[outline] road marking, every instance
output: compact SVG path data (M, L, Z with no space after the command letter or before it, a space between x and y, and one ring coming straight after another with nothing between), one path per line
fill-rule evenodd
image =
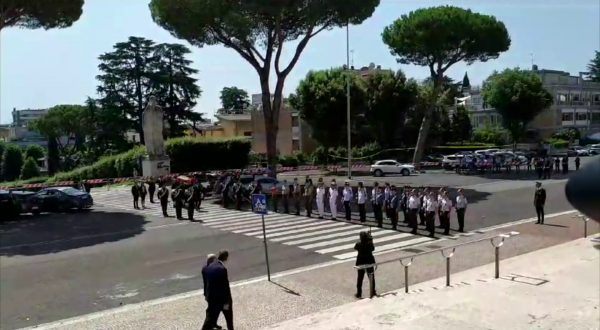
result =
M283 223L273 224L273 225L265 223L265 228L267 233L282 231L288 228L302 228L296 226L302 225L304 226L312 224L319 224L319 222L312 219L306 219L304 220L300 220L288 221ZM237 233L242 233L249 236L252 236L259 233L262 233L262 223L257 224L251 227L231 231Z
M254 221L256 220L252 220L245 224L235 224L231 225L227 224L213 225L209 225L210 227L225 230L235 230L252 227L257 227L257 225L263 226L261 220ZM274 220L269 220L265 219L265 225L274 224L278 224L291 221L295 221L297 217L293 216L281 218L277 218Z
M365 230L362 228L356 228L347 226L341 228L325 230L323 231L305 234L296 235L288 237L278 238L272 240L276 242L299 238L308 237L308 238L292 241L282 243L286 245L292 245L301 244L332 238L351 235L355 238L355 234ZM315 234L322 234L325 233L331 233L333 234L315 237L309 237ZM380 228L373 228L372 232L379 230L383 230ZM342 232L336 233L331 232L340 231Z
M302 249L309 249L318 247L322 247L331 245L335 245L335 244L348 242L353 241L351 242L357 241L357 238L355 234L351 236L335 239L322 242L315 243L299 246L298 247ZM394 233L393 231L386 231L382 230L380 231L372 232L371 235L372 237L376 237L380 236L387 235Z
M410 246L434 240L433 238L425 237L421 237L419 238L413 239L394 243L386 245L379 246L375 247L377 252L384 252L390 250L397 249L403 247ZM357 251L350 252L338 255L332 256L337 259L347 259L356 257Z
M382 238L374 239L374 243L376 247L378 243L383 242L409 237L414 237L414 235L413 234L405 233L396 233L398 234L388 236ZM323 254L350 249L354 248L355 244L351 242L351 244L342 245L320 250L315 251L315 252Z
M269 239L274 237L278 237L288 235L294 233L299 233L306 232L318 229L340 227L341 225L337 223L332 223L334 224L321 224L317 226L306 228L292 230L283 232L267 234L267 238ZM262 236L258 234L257 238L262 238ZM315 232L311 232L311 234L315 235Z

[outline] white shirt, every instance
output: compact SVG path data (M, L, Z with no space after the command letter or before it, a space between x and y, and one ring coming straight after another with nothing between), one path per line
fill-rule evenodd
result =
M456 208L459 209L463 209L467 207L468 202L465 196L458 195L456 198Z
M384 190L384 196L385 200L389 200L391 197L391 188L386 187Z
M358 204L364 204L366 201L367 197L367 193L365 188L359 188L357 193L358 197Z
M351 188L349 187L345 187L343 191L343 199L345 202L350 201L351 201L353 197L353 193Z
M442 197L441 202L441 210L444 212L448 212L451 210L452 204L450 199L446 197L447 198Z
M378 187L373 187L371 190L371 199L374 203L376 200L376 199L378 191Z
M330 187L329 190L330 199L334 199L337 198L338 194L338 190L337 187L333 188L334 187Z
M436 211L438 207L438 203L437 200L433 199L434 198L429 198L426 203L426 211L431 212L432 212Z
M317 187L316 191L316 195L317 199L323 199L323 198L325 194L325 188L323 187Z
M413 196L411 196L408 200L408 208L411 209L418 209L420 206L420 201L419 197Z

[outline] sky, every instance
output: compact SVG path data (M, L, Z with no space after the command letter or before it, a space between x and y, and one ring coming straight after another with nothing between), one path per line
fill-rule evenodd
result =
M178 40L153 22L148 7L149 0L85 0L82 17L68 29L32 30L5 28L0 33L0 123L11 123L11 109L45 108L60 104L82 104L88 96L96 97L98 56L111 50L114 43L126 41L129 36L141 36L157 42L183 43L192 49L193 67L199 70L196 77L203 92L195 111L206 114L205 118L213 119L214 111L220 107L219 92L225 86L235 86L247 90L249 94L260 93L258 76L252 67L234 51L218 45L199 48L191 46L184 40ZM356 67L366 66L371 63L395 70L402 69L409 78L425 79L429 71L422 67L398 64L381 38L381 31L402 15L419 8L448 4L495 16L506 25L512 40L510 49L497 59L468 66L460 62L451 67L447 75L459 81L467 71L472 85L478 85L495 70L511 67L530 68L533 60L540 68L566 71L576 75L585 70L595 51L600 49L600 0L472 0L450 1L416 0L383 0L372 16L360 25L350 27L350 48L352 52L352 64ZM287 80L284 91L285 96L294 91L298 83L309 71L341 66L346 62L346 31L344 27L322 32L311 40ZM294 43L284 49L284 58L289 60Z

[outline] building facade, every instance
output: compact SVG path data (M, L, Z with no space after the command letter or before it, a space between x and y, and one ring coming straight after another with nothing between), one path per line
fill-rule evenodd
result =
M17 110L15 107L12 112L13 122L8 126L7 130L8 132L6 140L10 142L18 145L24 148L30 145L34 144L46 147L47 145L47 139L36 131L30 129L30 124L36 120L41 118L48 113L48 109L29 109Z

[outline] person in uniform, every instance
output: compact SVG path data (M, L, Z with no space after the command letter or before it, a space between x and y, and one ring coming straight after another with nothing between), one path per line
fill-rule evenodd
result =
M331 214L333 220L337 220L337 208L338 188L335 180L332 180L331 184L329 188L329 206Z
M359 218L360 222L366 222L366 209L365 205L367 200L367 193L366 189L363 184L363 182L359 182L358 184L357 195L357 201L359 212Z
M147 193L147 190L144 182L140 182L139 185L140 197L143 210L145 207L145 201Z
M400 202L400 196L398 196L397 190L395 186L391 186L391 197L387 207L388 207L388 214L389 214L393 230L397 230L398 218L398 213Z
M136 181L132 186L131 191L133 199L133 203L134 209L139 209L139 197L140 193L138 184Z
M409 226L412 228L411 233L413 234L417 234L417 230L418 226L417 222L417 215L419 211L421 202L420 203L420 198L415 189L413 189L410 194L407 200L407 209L409 220Z
M323 219L324 217L324 210L325 210L324 206L324 202L326 191L322 178L320 178L317 184L316 193L316 202L319 215L318 219Z
M168 217L167 208L168 204L169 192L166 186L167 185L162 184L159 189L157 193L157 196L160 202L162 211L164 217Z
M438 228L442 228L443 230L443 226L441 216L441 203L442 197L444 190L444 188L440 188L437 194L437 199L436 197L438 207L437 212L439 223L439 224Z
M288 181L284 179L281 188L281 196L283 203L284 213L288 214L289 212L289 186L287 182Z
M188 220L193 221L194 221L194 213L196 198L196 191L194 188L194 186L190 186L190 187L186 189L185 196L186 203L187 207L187 210Z
M348 181L346 181L344 185L344 188L342 192L343 202L345 213L345 219L348 221L352 220L351 219L351 209L350 204L353 198L353 192Z
M543 179L550 179L552 170L552 161L550 157L548 157L545 162L544 167L544 174Z
M196 180L195 184L191 187L194 191L194 199L193 204L195 209L199 211L201 207L201 203L203 198L203 193L204 189L201 184L199 180Z
M298 182L298 178L294 178L292 188L292 195L295 208L296 212L295 215L300 215L300 204L302 195L301 191L301 187Z
M272 202L272 206L273 212L277 213L278 211L279 193L279 189L276 184L271 189L270 193L271 193Z
M458 189L458 195L456 198L456 210L459 227L459 232L464 232L464 220L468 202L465 196L462 188Z
M405 186L402 192L400 200L400 210L402 211L404 219L403 222L406 223L410 223L410 217L408 207L408 200L411 195L411 191L409 186Z
M421 189L419 192L419 200L420 204L419 211L419 217L420 225L425 226L426 226L426 218L425 203L425 199L429 192L428 188L423 189L425 190Z
M391 219L391 217L388 211L389 211L389 209L388 205L391 199L391 187L389 183L385 183L384 194L384 207L385 211L386 219Z
M554 172L556 173L560 173L560 160L558 156L556 158L555 156L554 163Z
M382 187L378 187L378 189L376 193L376 198L374 207L375 213L375 218L379 227L382 228L383 220L383 206L385 202L384 197L384 188Z
M243 202L244 188L242 184L238 178L234 186L235 199L236 203L236 210L241 210L242 202Z
M176 217L179 221L183 219L182 214L183 202L184 198L184 194L182 188L178 185L173 187L172 186L172 190L171 197L174 204L175 209L176 213Z
M371 189L371 198L370 196L372 208L375 220L377 221L377 211L378 213L376 199L379 188L378 182L374 182L373 186Z
M564 155L562 159L562 173L564 174L568 174L568 164L569 160L567 155Z
M366 231L362 231L359 235L359 241L355 244L354 249L358 252L355 265L358 266L370 265L375 264L375 259L373 255L374 247L372 236ZM374 267L368 267L370 268L357 269L357 290L355 297L360 299L362 296L362 285L365 273L372 278L370 283L372 286L370 289L371 297L377 295L375 287Z
M448 196L447 191L443 191L441 200L440 201L440 221L444 230L444 235L449 235L450 227L450 214L452 206L452 202Z
M431 237L435 237L435 213L437 212L438 208L437 196L435 192L431 191L426 201L426 225Z
M534 204L537 216L537 224L544 224L544 207L546 199L546 192L544 188L542 187L542 183L540 182L536 182L536 189L534 195Z
M578 156L576 156L575 161L575 165L576 171L579 170L580 164L580 157Z
M148 190L150 203L154 203L154 196L156 189L156 184L153 177L150 177L149 181L148 182Z
M312 179L308 178L306 179L304 190L304 201L306 213L307 213L307 217L311 217L311 215L313 207L313 202L315 198L315 188L313 185Z

